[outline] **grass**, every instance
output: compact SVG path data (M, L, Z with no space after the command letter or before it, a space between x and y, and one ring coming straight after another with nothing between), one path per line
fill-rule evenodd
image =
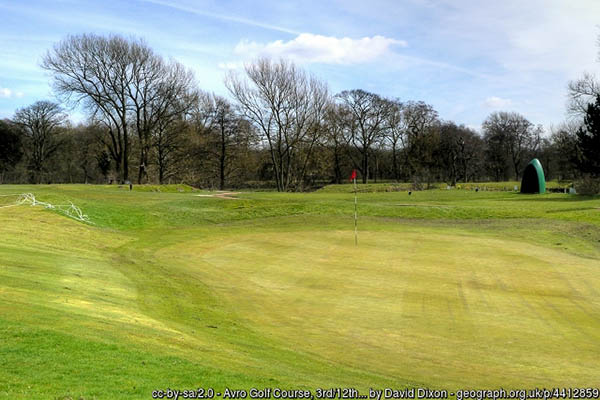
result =
M0 205L11 205L11 195L31 191L41 200L57 204L73 201L89 215L94 224L84 224L40 207L21 206L0 208L0 398L150 398L153 389L282 387L289 388L345 387L368 388L423 386L442 389L597 385L600 347L600 199L559 194L529 196L500 191L434 190L419 192L367 192L359 194L359 247L353 246L353 197L342 186L306 194L243 191L236 200L195 196L191 188L135 187L132 192L113 186L53 185L49 186L0 186Z
M515 186L520 191L520 181L507 181L505 182L480 182L458 183L449 190L474 190L478 189L484 191L514 191ZM413 183L401 182L385 182L383 183L377 183L359 184L357 191L361 193L409 191L413 190ZM324 193L349 193L354 192L354 188L353 184L328 185L318 190ZM563 189L571 186L573 182L567 181L547 181L545 186L549 189L559 188ZM446 183L433 183L429 185L429 189L443 189L448 190L449 185ZM427 187L427 183L422 183L423 188Z

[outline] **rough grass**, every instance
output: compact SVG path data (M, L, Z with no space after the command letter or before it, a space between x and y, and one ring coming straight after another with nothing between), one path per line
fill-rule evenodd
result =
M465 387L496 387L589 386L597 383L600 347L600 199L557 194L533 196L504 192L445 191L360 193L359 247L353 246L353 196L340 191L294 194L245 192L236 200L194 196L190 191L127 191L109 187L69 185L63 186L1 186L0 195L32 191L43 201L62 203L70 199L88 214L95 225L86 225L47 210L26 206L0 208L0 398L150 398L152 389L171 388L330 387L399 387L415 385L446 389Z

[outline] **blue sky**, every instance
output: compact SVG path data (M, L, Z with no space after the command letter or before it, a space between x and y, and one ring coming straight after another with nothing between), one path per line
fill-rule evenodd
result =
M597 41L600 30L600 0L515 0L493 1L471 0L374 0L306 1L288 2L279 0L253 1L132 0L128 1L14 1L0 0L0 118L11 117L18 108L42 99L54 99L49 83L51 78L38 65L43 54L68 34L91 32L102 34L115 33L144 38L150 46L166 57L178 60L194 71L200 88L227 96L223 78L229 70L242 71L243 64L259 56L286 57L328 82L332 92L360 88L403 100L423 100L433 105L442 117L477 128L490 112L503 110L520 112L532 122L547 127L565 120L566 84L586 72L600 72ZM76 119L81 118L76 109L72 111Z

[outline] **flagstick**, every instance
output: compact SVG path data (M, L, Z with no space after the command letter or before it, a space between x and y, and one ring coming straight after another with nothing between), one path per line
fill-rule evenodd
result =
M355 208L354 218L355 238L355 246L359 245L358 244L357 231L357 194L356 177L354 177L353 182L354 180Z

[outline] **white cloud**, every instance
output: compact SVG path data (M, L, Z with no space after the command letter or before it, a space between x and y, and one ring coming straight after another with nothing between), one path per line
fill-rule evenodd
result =
M505 99L498 97L494 96L490 96L492 97L488 97L484 102L484 105L489 108L500 108L509 107L512 103L513 102L509 99Z
M24 96L24 93L19 91L14 91L8 88L1 88L0 86L0 98L14 98L12 97L20 98Z
M481 125L469 124L466 125L467 128L479 133L481 132Z
M406 42L377 35L372 37L365 37L358 39L352 39L347 37L341 38L306 33L302 33L295 38L287 42L279 40L265 44L244 40L237 44L234 50L236 54L249 57L264 56L276 58L288 58L296 62L339 64L355 64L373 61L391 52L391 46L397 46L406 47Z
M542 72L555 74L560 72L571 78L579 75L582 71L596 67L597 52L596 41L598 34L598 16L600 12L600 3L596 0L581 0L574 2L566 2L562 0L508 0L482 5L481 0L437 0L434 5L440 21L436 25L440 32L459 46L461 51L471 55L476 50L479 55L488 57L504 68L507 73L517 73L521 75L525 72L536 74Z

